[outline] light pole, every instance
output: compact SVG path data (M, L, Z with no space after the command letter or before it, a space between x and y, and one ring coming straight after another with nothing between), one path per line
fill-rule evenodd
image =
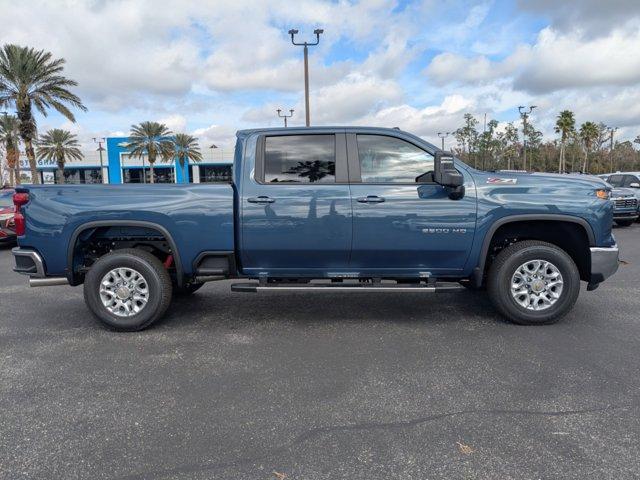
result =
M313 43L308 42L300 43L295 43L294 36L300 32L296 29L292 29L288 32L291 37L292 44L296 46L304 46L304 71L305 93L305 110L306 126L309 127L310 125L309 91L309 84L308 61L308 46L314 46L319 44L319 39L324 30L322 29L315 29L313 33L316 35L316 41Z
M107 140L103 137L99 137L101 138L94 137L93 142L98 144L98 145L97 151L99 152L100 164L100 175L101 183L105 184L104 183L104 176L103 157L103 153L105 149L102 144Z
M292 117L294 112L293 108L289 110L290 114L289 115L285 114L281 114L282 110L281 109L277 109L277 114L279 118L283 118L284 120L284 127L286 128L288 127L287 120L287 119Z
M523 165L523 169L526 170L527 159L526 156L527 151L526 148L526 134L527 134L526 130L527 120L529 116L536 107L535 105L527 107L523 106L519 106L518 109L523 122L523 144L524 152ZM528 108L528 111L525 111L525 108Z
M452 132L438 132L437 135L441 138L442 146L441 148L444 152L445 148L445 138L447 138L450 134Z
M610 135L610 150L609 154L610 166L610 171L612 172L614 171L613 158L613 149L614 145L613 141L614 133L617 131L618 127L610 127L608 128Z
M221 152L221 161L223 161L223 149L214 144L213 144L209 147L212 153L212 161L214 158L213 150L216 149L220 148Z

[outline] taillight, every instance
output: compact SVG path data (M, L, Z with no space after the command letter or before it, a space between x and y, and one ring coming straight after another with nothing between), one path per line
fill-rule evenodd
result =
M25 218L21 211L21 207L26 204L29 200L29 193L15 193L13 196L13 202L15 206L15 210L14 222L16 234L17 236L21 236L25 234Z
M22 206L29 202L29 194L27 193L14 193L13 198L13 202L16 207L17 211Z

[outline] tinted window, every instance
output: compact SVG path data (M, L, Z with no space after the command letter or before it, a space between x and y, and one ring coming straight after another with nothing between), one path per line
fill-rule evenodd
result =
M624 180L623 186L626 187L630 187L631 183L636 183L639 181L638 180L635 176L631 175L625 175Z
M434 169L434 159L432 155L408 142L397 138L374 135L358 135L357 138L359 159L361 171L361 178L363 183L415 183L417 177Z
M621 175L611 175L608 180L609 184L615 187L621 187L623 183L623 176Z
M230 183L232 178L231 165L198 165L200 178L200 183Z
M276 183L335 183L335 135L292 135L290 136L267 137L265 143L265 182Z

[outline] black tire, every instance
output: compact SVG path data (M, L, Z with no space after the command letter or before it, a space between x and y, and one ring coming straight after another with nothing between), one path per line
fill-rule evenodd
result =
M572 258L563 250L552 244L539 241L521 241L506 248L499 253L489 269L487 286L490 299L500 313L512 322L523 325L530 325L551 324L556 322L571 310L578 297L580 289L580 277L578 269ZM563 284L560 296L552 305L543 310L530 310L519 304L511 294L511 286L512 278L517 269L528 261L538 259L548 261L556 267L562 276Z
M634 222L634 220L616 220L615 222L618 226L623 227L627 227L631 226Z
M170 276L159 259L144 250L134 249L120 249L105 255L93 264L85 278L84 287L84 296L86 304L97 319L105 325L115 330L122 331L139 331L151 325L163 315L171 302L172 292L172 285ZM129 268L138 272L144 278L148 292L148 301L138 313L130 316L120 316L110 312L101 300L100 288L103 278L112 270L119 267Z
M189 283L191 284L183 285L180 287L174 284L173 287L173 295L180 297L184 296L188 296L194 293L202 287L205 283Z

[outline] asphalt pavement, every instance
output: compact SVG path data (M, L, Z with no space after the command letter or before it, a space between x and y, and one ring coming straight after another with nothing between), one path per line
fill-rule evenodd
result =
M0 249L0 479L410 479L625 479L640 476L640 226L615 229L624 262L616 275L592 293L583 289L575 309L556 326L518 327L500 319L482 292L459 292L450 294L230 293L229 282L209 284L190 298L174 302L165 320L143 333L117 333L105 330L93 320L82 300L82 287L28 288L25 278L10 271L13 261L8 249Z

